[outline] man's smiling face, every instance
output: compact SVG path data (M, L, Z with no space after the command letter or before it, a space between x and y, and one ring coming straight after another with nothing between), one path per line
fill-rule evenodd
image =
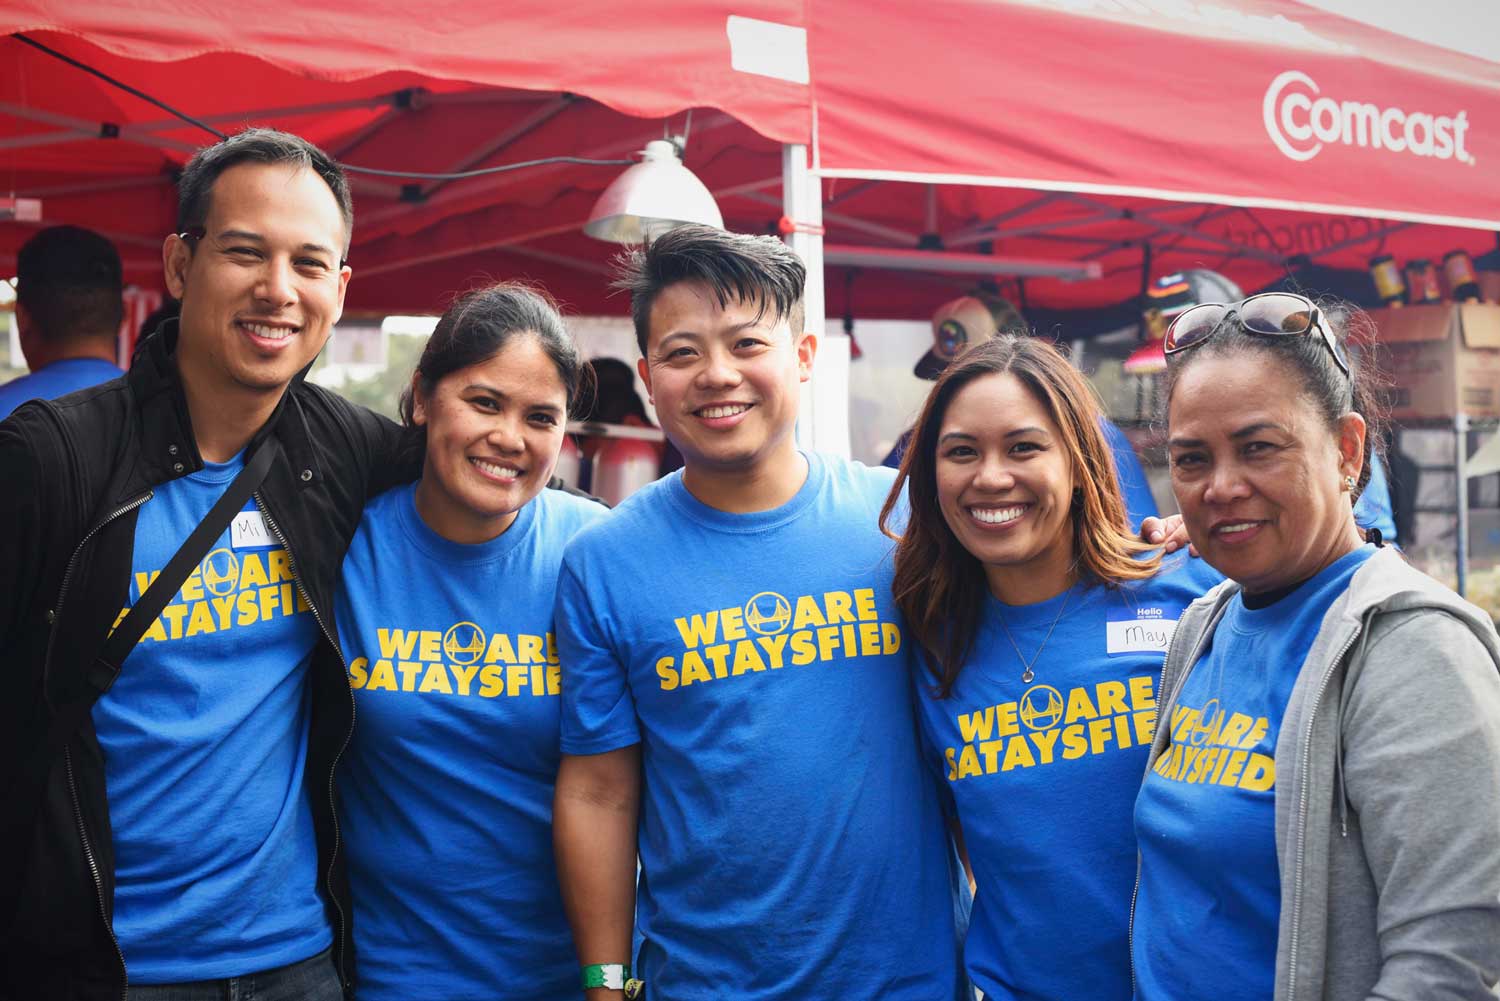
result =
M169 291L182 302L178 359L185 378L193 378L204 393L280 393L322 348L342 310L350 270L341 261L347 241L346 226L336 198L326 182L311 170L283 164L243 163L227 168L215 181L202 234L186 239L170 237L164 253Z
M709 286L699 282L681 282L664 288L651 306L649 339L640 369L665 434L681 452L688 467L718 471L754 471L783 448L794 448L792 437L798 414L801 384L810 377L815 338L789 329L788 320L756 301L732 300L722 307Z

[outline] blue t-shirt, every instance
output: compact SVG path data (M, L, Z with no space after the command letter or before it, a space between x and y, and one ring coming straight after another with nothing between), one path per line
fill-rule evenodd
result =
M703 505L674 473L631 496L608 521L583 531L567 551L558 589L557 636L563 665L562 748L567 754L597 754L640 743L644 778L639 846L638 969L653 1001L692 1001L728 995L746 1001L874 999L931 1001L956 998L960 979L954 917L955 874L938 803L938 786L918 754L905 642L891 595L890 542L878 532L877 513L894 478L890 471L809 453L807 481L785 506L754 514L730 514Z
M947 700L934 697L934 677L924 669L917 678L922 734L954 797L978 891L964 951L968 974L989 1000L1031 999L1126 999L1131 994L1127 947L1129 904L1136 860L1131 813L1156 723L1156 688L1167 644L1183 609L1223 577L1184 553L1168 558L1156 577L1111 588L1082 582L1052 599L1027 606L1007 606L988 596L973 650ZM1034 680L1025 684L1016 646L1032 665Z
M121 376L124 372L112 363L98 358L75 358L60 360L0 386L0 419L5 418L23 403L33 399L53 399Z
M1130 527L1137 531L1145 518L1158 516L1158 509L1142 466L1132 444L1119 427L1107 418L1100 417L1100 427L1111 449L1115 461L1118 480ZM902 434L882 462L886 467L898 468L911 441L912 431L908 430Z
M115 859L114 926L131 983L176 983L243 975L307 959L331 944L331 934L320 895L313 817L303 778L309 726L307 667L319 630L294 581L290 562L251 499L126 659L117 682L93 705L92 716L104 758ZM243 468L243 456L161 485L139 511L129 592L132 605Z
M1129 527L1133 530L1138 530L1145 517L1158 517L1159 511L1144 470L1131 442L1121 429L1106 417L1100 420L1100 428L1110 446L1115 462L1118 481L1127 512Z
M370 502L344 562L335 615L356 701L358 723L340 774L341 815L354 903L358 992L362 1001L426 998L555 1001L578 996L578 965L560 898L551 845L551 807L558 762L559 667L552 632L552 605L564 546L579 528L607 513L601 505L551 489L523 507L506 533L473 546L446 540L424 524L414 505L415 484L395 489Z
M1354 507L1354 516L1357 524L1362 528L1377 528L1381 533L1383 543L1398 543L1389 483L1383 463L1378 454L1372 453L1370 478Z
M1133 938L1138 1000L1143 1001L1263 1001L1273 995L1280 903L1280 882L1274 832L1277 741L1289 696L1328 610L1375 547L1367 544L1334 562L1285 597L1264 608L1250 609L1236 596L1222 615L1206 652L1191 669L1172 712L1170 745L1151 765L1137 801L1135 820L1142 864Z

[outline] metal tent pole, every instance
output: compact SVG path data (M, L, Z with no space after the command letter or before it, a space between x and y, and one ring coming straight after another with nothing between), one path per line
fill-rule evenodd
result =
M848 427L848 337L840 333L825 332L824 250L822 188L820 179L812 174L808 161L808 147L802 143L782 145L784 230L786 242L801 258L807 270L804 296L806 329L816 334L820 343L812 378L805 386L796 437L801 447L848 457L851 451Z
M1467 473L1469 417L1460 411L1453 417L1454 445L1454 470L1457 482L1456 497L1457 526L1456 535L1456 590L1460 597L1466 597L1468 562L1469 516Z

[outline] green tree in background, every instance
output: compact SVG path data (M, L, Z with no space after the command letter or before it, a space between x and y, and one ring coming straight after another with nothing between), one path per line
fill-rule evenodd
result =
M387 338L387 367L381 374L360 380L349 379L339 386L329 387L352 402L365 406L399 422L398 406L400 397L406 388L426 343L427 337L393 334ZM319 370L325 367L328 355L326 351L319 357L311 375L316 382Z

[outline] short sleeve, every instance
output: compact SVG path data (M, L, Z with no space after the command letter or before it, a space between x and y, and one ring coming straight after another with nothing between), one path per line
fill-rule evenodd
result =
M1163 557L1155 580L1166 587L1176 590L1184 604L1188 604L1206 594L1225 580L1225 576L1209 564L1200 556L1193 556L1185 549Z
M945 711L933 694L936 681L925 665L925 659L916 649L915 643L909 645L904 657L911 684L910 689L918 748L924 771L931 779L937 792L940 808L946 818L957 819L957 807L949 779L946 759L939 747L939 737L934 731L933 717Z
M561 673L561 749L565 754L584 755L605 753L640 742L640 737L634 701L628 683L628 664L623 662L594 609L590 595L573 564L565 558L557 589L554 619Z

